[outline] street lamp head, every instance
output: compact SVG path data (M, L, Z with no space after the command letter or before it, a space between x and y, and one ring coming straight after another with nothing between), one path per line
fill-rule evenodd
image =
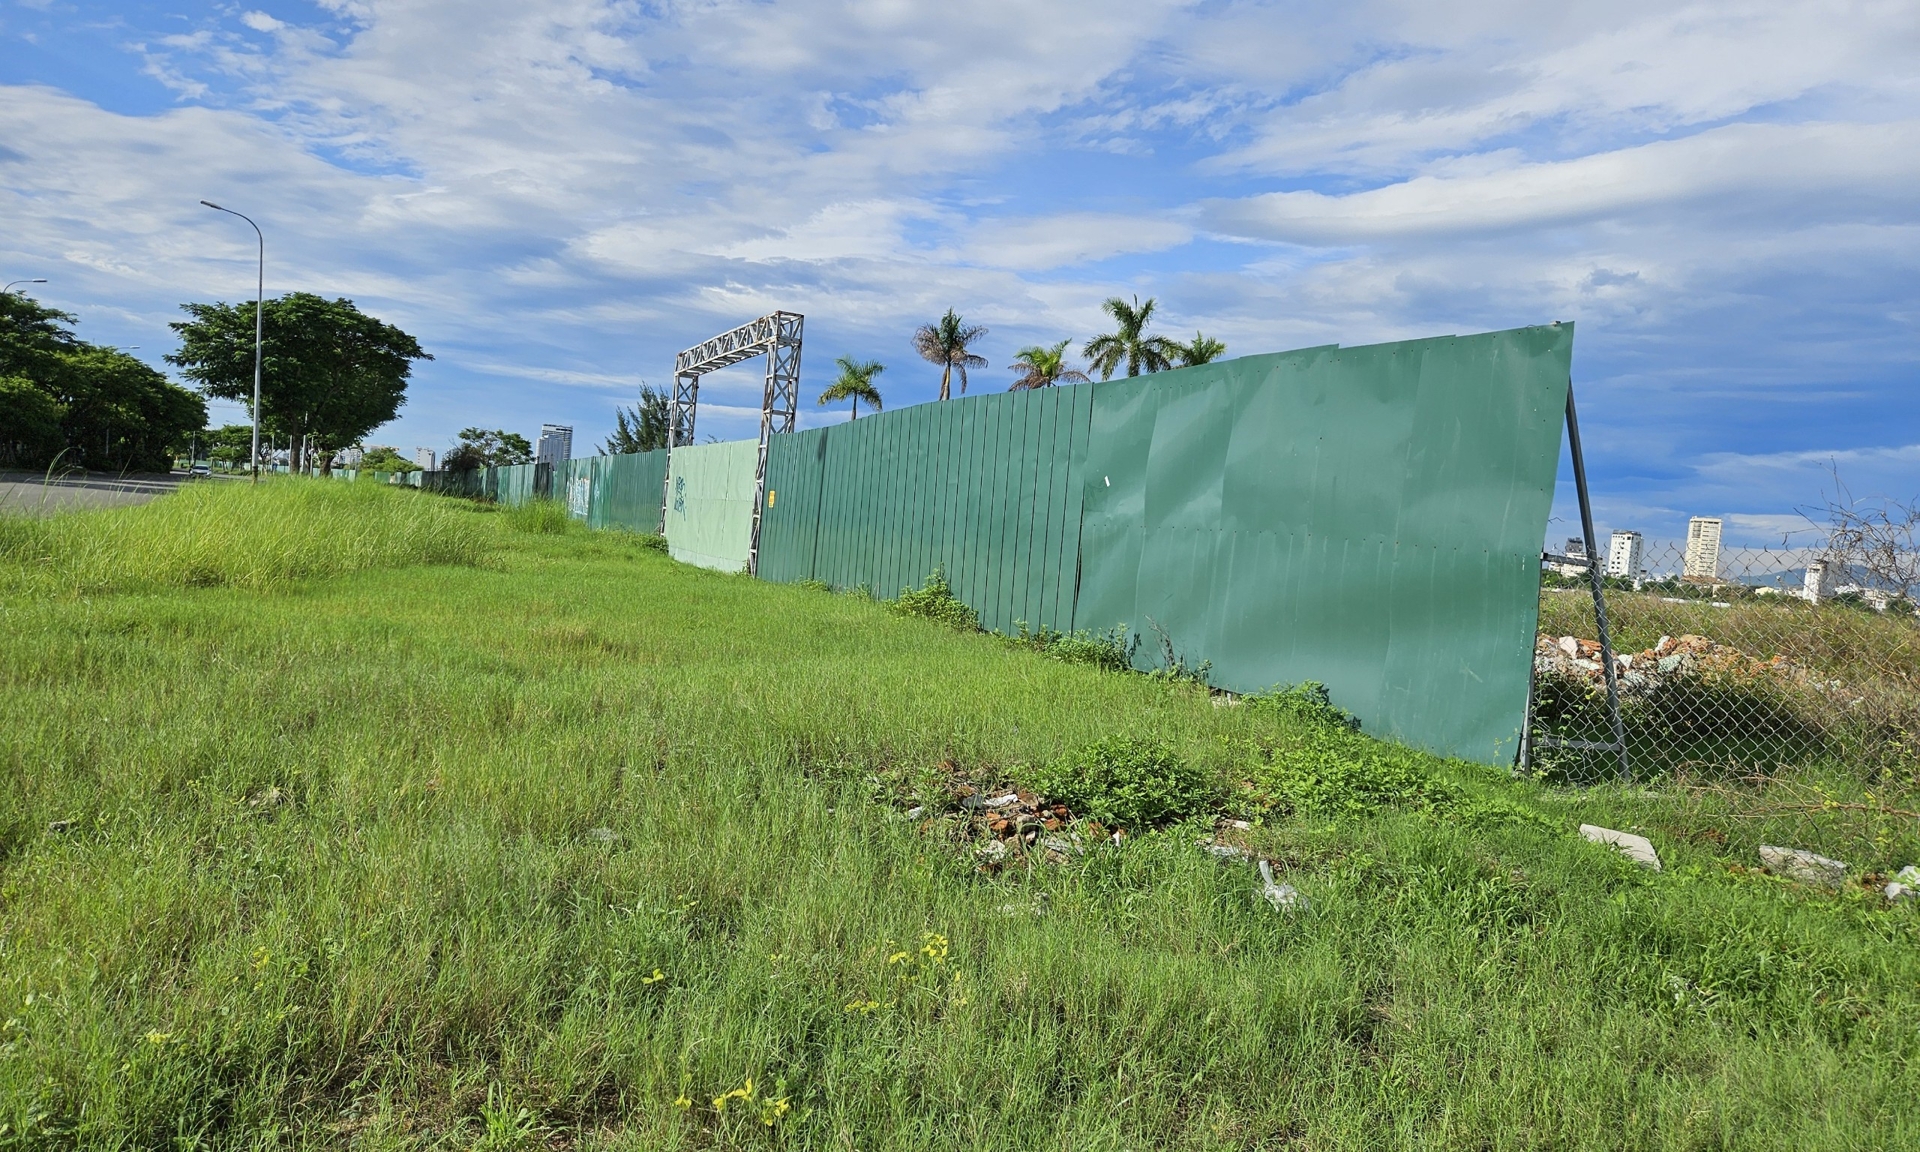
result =
M216 210L225 210L219 205L205 199L201 199L199 202L203 205Z

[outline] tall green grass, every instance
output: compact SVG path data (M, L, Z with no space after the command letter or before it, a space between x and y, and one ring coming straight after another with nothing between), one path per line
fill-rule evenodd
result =
M283 592L143 585L140 595L11 597L0 642L0 1147L711 1148L1896 1148L1920 1143L1920 915L1861 895L1827 895L1728 870L1712 847L1652 832L1668 870L1649 874L1572 834L1576 823L1649 824L1660 799L1604 791L1564 798L1477 767L1384 748L1396 775L1362 804L1337 803L1359 760L1343 727L1280 707L1217 707L1201 687L1070 664L844 597L690 569L618 534L508 532L498 512L434 503L497 552L487 565L423 564L310 579ZM1283 915L1256 898L1254 870L1200 852L1201 824L1094 844L1066 865L988 875L893 804L895 781L953 763L983 783L1005 781L1112 735L1152 741L1232 795L1263 779L1294 798L1240 836L1308 897L1310 908ZM1475 825L1429 801L1441 791L1498 797L1540 819Z
M191 484L144 507L57 515L50 517L0 516L0 591L93 593L171 587L228 585L255 590L298 579L418 564L473 564L482 557L490 535L470 515L440 499L383 485L277 478L257 486L228 481Z

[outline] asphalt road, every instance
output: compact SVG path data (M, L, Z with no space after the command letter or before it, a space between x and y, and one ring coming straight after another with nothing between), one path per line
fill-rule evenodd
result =
M140 504L173 490L189 478L183 474L136 474L118 475L75 473L50 478L38 473L0 472L0 515L44 515L71 510Z

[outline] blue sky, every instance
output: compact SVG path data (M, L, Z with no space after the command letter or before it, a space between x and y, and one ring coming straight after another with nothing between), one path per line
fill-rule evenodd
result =
M268 288L341 294L417 335L433 354L381 442L442 447L468 423L534 432L542 421L571 422L583 452L642 381L666 383L676 349L777 307L808 315L802 390L811 400L842 353L882 360L888 408L932 399L938 375L910 353L910 331L951 305L990 329L975 387L1003 388L1018 347L1099 332L1107 295L1156 296L1168 334L1222 337L1233 355L1576 320L1576 379L1601 524L1673 537L1689 514L1726 515L1732 540L1779 540L1837 462L1857 493L1910 497L1920 486L1920 5L1880 3L1042 3L682 3L329 0L253 6L0 0L0 275L49 278L41 297L82 316L81 334L161 362L179 302L250 296L253 238L241 223L197 206L203 196L252 214L268 233ZM703 389L702 434L751 435L759 381L738 369ZM843 418L807 405L806 424Z

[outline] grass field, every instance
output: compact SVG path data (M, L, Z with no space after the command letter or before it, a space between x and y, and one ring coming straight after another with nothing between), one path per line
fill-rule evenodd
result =
M1920 1147L1920 913L1856 889L1829 895L1728 867L1716 847L1661 836L1657 795L1558 792L1351 737L1271 707L1216 708L1202 687L1073 665L841 596L679 567L639 539L388 487L283 481L187 492L138 508L0 527L0 1148L1390 1148L1851 1149ZM1067 864L988 876L879 796L949 760L982 780L1023 779L1044 761L1114 734L1147 737L1212 774L1228 807L1261 821L1247 836L1312 903L1289 914L1256 900L1253 870L1199 852L1200 823L1103 843ZM1667 870L1649 874L1573 835L1579 821L1651 828ZM1266 808L1238 787L1285 768L1331 802Z

